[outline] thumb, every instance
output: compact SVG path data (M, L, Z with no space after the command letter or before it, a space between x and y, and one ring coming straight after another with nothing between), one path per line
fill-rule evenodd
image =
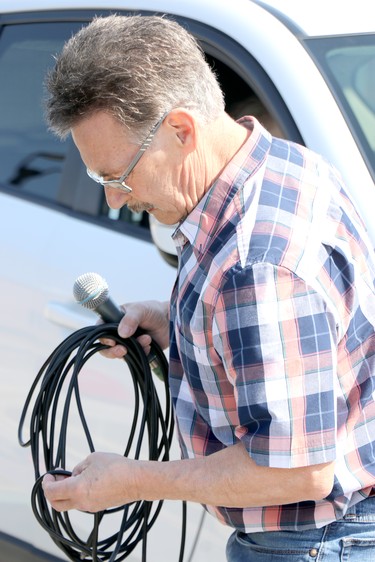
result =
M72 475L67 471L56 471L55 473L51 471L51 472L45 474L42 481L42 486L43 490L45 490L51 488L56 482L64 480Z

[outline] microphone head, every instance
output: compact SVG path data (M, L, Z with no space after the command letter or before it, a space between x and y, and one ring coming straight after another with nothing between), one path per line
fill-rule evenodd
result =
M77 278L74 284L73 290L73 294L76 301L83 306L91 310L94 310L108 300L109 294L108 284L102 276L96 273L90 272L82 275Z

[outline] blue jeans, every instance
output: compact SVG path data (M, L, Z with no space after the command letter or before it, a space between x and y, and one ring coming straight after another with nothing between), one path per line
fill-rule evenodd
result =
M370 497L349 509L347 515L342 519L332 523L323 528L298 532L294 531L287 531L244 534L237 531L230 536L227 546L227 562L375 562L375 497Z

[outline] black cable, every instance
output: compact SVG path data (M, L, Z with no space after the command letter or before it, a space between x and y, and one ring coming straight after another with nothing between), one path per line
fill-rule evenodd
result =
M151 353L156 359L163 374L165 402L165 413L162 409L147 358L139 342L134 338L121 339L117 331L117 324L107 323L80 329L69 336L53 351L38 373L30 389L22 411L18 431L18 439L21 447L30 447L35 475L35 482L31 495L31 504L36 519L60 549L73 561L91 560L95 562L117 562L125 559L142 540L142 561L146 562L147 548L147 535L159 515L163 502L139 501L86 516L93 518L92 530L88 538L81 538L74 529L69 512L58 513L46 501L41 485L45 473L71 475L66 469L67 463L66 453L68 420L72 401L76 403L87 444L91 452L95 451L94 445L86 419L80 395L79 374L86 363L93 355L106 348L99 340L103 338L111 339L127 347L127 353L124 358L129 368L134 390L134 413L130 432L124 451L125 458L134 450L133 458L138 459L147 446L149 460L168 461L174 426L168 382L168 364L162 349L153 341L151 345ZM121 522L118 532L104 539L99 536L100 525L106 516L114 513L120 513ZM182 531L179 562L183 561L186 529L186 503L182 502ZM30 414L30 437L26 442L22 436L26 418Z

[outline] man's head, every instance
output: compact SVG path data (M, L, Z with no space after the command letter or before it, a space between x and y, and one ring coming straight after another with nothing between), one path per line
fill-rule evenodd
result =
M238 131L233 131L233 122L225 113L223 95L215 75L205 60L204 55L194 38L178 24L166 18L153 16L111 16L96 19L67 42L47 80L47 85L50 95L46 105L48 125L62 138L71 133L91 177L103 185L109 206L116 209L126 205L132 210L139 212L145 210L151 213L163 223L170 224L180 221L189 213L203 196L231 155L231 140L236 151L238 147Z
M55 67L46 80L50 96L46 104L48 122L53 130L64 138L81 119L98 110L103 110L112 115L140 140L165 112L177 107L189 108L203 123L213 121L224 108L223 96L215 76L206 61L202 51L192 36L182 26L164 17L126 16L110 16L96 19L70 39L59 56Z

